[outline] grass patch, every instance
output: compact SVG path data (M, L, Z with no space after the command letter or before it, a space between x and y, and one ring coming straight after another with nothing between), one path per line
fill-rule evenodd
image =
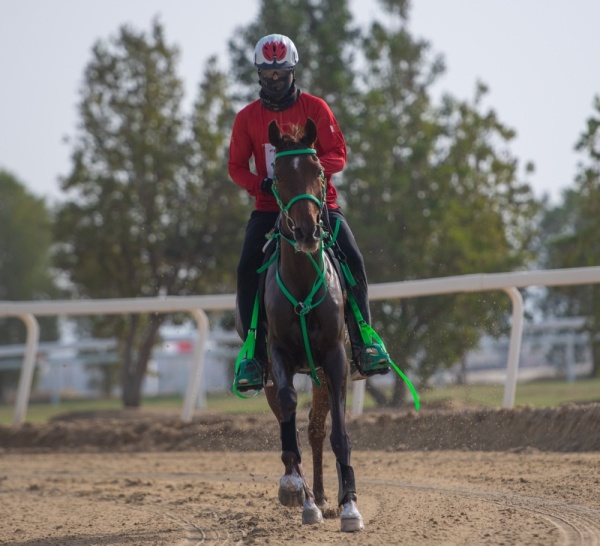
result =
M551 407L566 403L600 402L600 378L594 379L580 379L572 383L561 380L545 380L517 384L515 406ZM491 407L501 407L505 386L497 384L489 385L470 385L422 389L418 391L422 407L427 409L427 404L435 404L444 401L457 401ZM122 409L120 399L86 399L70 400L66 399L55 405L48 403L31 403L27 409L26 423L43 423L60 414L75 412L89 412ZM263 393L248 399L240 399L231 393L207 396L207 408L211 411L233 414L269 413L270 409ZM183 398L176 396L171 397L144 398L141 410L169 412L179 416L183 406ZM0 425L12 425L14 414L14 405L0 405ZM299 393L298 400L299 407L306 407L310 401L308 393ZM375 403L367 393L364 406L365 410L374 409ZM352 403L352 388L348 392L348 409Z
M120 399L113 398L109 399L65 399L56 404L35 402L28 405L25 421L29 423L45 423L54 417L66 413L72 413L117 410L122 409L122 404ZM180 410L183 406L183 400L179 397L166 397L164 398L149 398L143 400L143 408L157 410ZM0 405L0 424L5 425L12 424L14 416L14 405Z
M572 383L562 380L540 380L529 382L518 383L515 395L515 406L551 407L566 403L600 402L600 378L580 379ZM439 388L427 389L420 393L422 405L443 400L457 400L490 407L501 407L504 393L504 385L496 384L486 385L482 384L472 385L451 386Z

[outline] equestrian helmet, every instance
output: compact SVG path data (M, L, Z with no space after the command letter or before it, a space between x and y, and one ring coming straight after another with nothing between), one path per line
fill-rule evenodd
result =
M298 52L295 45L289 37L279 34L271 34L260 39L256 45L254 53L254 63L257 68L262 69L294 68L299 59Z

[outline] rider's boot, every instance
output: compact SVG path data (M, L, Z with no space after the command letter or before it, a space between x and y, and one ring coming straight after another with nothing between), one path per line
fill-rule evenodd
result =
M379 343L374 342L369 344L355 345L352 346L351 379L354 381L365 379L374 375L385 374L390 371L391 361L388 353L383 349Z
M348 332L350 339L352 356L351 367L351 377L352 381L362 380L375 375L384 374L388 373L391 368L391 360L388 354L380 344L371 340L371 343L367 344L363 341L360 330L354 314L350 313L347 316L347 322Z
M265 382L267 365L265 361L255 356L255 357L242 360L239 365L238 371L234 378L234 385L240 393L251 390L260 390L265 386Z
M267 373L267 357L266 342L263 336L257 336L255 348L255 353L253 357L243 359L239 364L238 370L234 378L234 386L239 392L243 392L253 390L260 390L265 386ZM259 341L260 337L263 340Z

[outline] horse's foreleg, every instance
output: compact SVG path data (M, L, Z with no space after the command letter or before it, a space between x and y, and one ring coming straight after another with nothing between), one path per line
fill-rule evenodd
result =
M282 459L286 467L286 474L290 466L295 466L301 463L301 451L296 422L297 395L293 383L293 375L286 369L281 366L272 366L272 374L275 390L275 396L273 401L269 401L271 407L278 417L280 422L280 426L282 447Z
M326 435L326 420L329 409L329 394L326 384L326 379L322 370L319 370L318 375L321 382L321 388L313 385L312 396L312 405L309 416L308 436L313 458L313 490L317 505L322 508L326 505L327 501L324 490L323 471L323 448Z
M277 402L276 391L276 387L273 385L269 385L264 388L265 395L270 408L277 419L280 424L281 422L281 412L279 406Z
M295 413L293 413L290 419L280 423L280 429L282 449L281 459L285 467L285 473L280 482L278 497L281 504L287 506L300 506L304 503L306 496L306 490L305 481L301 465L301 452L296 425Z
M289 421L281 421L282 461L285 467L285 473L281 480L278 495L281 504L288 506L303 505L302 518L302 524L315 524L322 523L323 519L321 511L316 504L314 495L307 482L302 468L300 443L294 413Z
M364 527L362 517L356 506L357 499L354 472L350 464L351 448L351 442L345 426L346 389L345 355L344 353L343 373L329 373L329 393L331 401L332 430L330 438L332 448L337 459L336 463L338 475L339 490L338 495L338 505L342 507L341 518L341 532L348 532L360 531Z
M293 374L279 366L272 366L272 376L275 387L275 398L276 406L279 410L282 452L281 458L285 468L285 474L280 480L278 495L280 503L286 506L303 506L302 519L303 524L317 524L323 521L322 514L315 502L314 495L307 483L302 466L302 454L296 422L297 395L293 385Z

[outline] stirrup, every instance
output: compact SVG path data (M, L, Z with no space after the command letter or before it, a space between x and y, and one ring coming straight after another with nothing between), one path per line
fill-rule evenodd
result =
M261 390L265 385L266 365L256 358L251 358L249 359L245 359L240 362L237 374L234 377L234 387L240 392L245 392L251 390Z
M371 343L371 344L363 346L353 360L351 379L354 381L364 379L371 376L388 373L391 368L391 363L389 355L378 343Z

